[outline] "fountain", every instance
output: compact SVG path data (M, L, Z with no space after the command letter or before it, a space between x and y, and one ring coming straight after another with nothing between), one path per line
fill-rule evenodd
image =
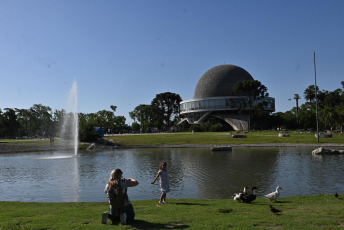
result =
M66 107L66 112L63 117L63 119L60 136L61 136L61 140L66 147L70 147L74 149L74 156L77 157L78 150L79 128L78 107L78 94L77 87L78 87L76 82L74 82L72 87L70 91L68 101Z

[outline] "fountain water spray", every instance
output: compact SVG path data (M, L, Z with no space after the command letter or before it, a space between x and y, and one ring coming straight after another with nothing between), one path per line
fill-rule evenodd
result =
M69 147L74 147L74 153L76 157L78 149L79 129L78 107L78 92L77 87L78 87L76 82L74 82L69 94L69 97L66 108L66 112L63 117L63 120L61 130L61 138L65 145Z

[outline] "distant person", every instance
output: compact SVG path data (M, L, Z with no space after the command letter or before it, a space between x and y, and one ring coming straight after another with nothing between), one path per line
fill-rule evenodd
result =
M127 188L136 186L139 184L138 181L132 178L126 179L122 177L123 173L120 169L114 169L110 175L109 182L106 184L104 192L108 195L110 206L110 213L104 212L102 216L102 224L106 224L108 218L114 223L120 221L124 226L128 222L134 221L135 215L134 209L128 197L127 192Z
M160 197L160 199L159 203L162 204L166 204L166 193L170 192L169 185L169 178L166 168L167 170L167 163L164 161L160 163L160 169L157 174L152 183L150 184L154 184L157 179L159 178L160 180L160 189L162 193Z

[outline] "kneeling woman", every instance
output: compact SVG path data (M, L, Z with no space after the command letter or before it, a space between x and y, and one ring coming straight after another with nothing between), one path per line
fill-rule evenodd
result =
M126 224L126 223L134 220L135 216L134 209L128 197L127 192L127 188L136 186L139 184L138 181L132 178L126 179L122 178L123 172L119 169L114 169L110 175L109 182L106 184L104 192L108 195L109 199L110 206L110 210L111 214L106 213L108 212L103 213L102 218L102 223L106 225L108 217L112 222L121 221L122 224ZM114 197L112 194L114 190L116 191L120 191L120 196L117 195L117 198L112 198ZM114 203L121 203L121 205Z

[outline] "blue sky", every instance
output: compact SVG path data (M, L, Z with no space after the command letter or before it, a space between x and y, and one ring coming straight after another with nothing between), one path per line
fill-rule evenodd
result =
M105 109L109 111L112 104L117 106L116 115L126 116L128 124L132 123L128 113L140 104L149 104L156 94L167 92L177 93L185 100L192 99L197 81L209 69L220 64L234 64L243 68L268 88L269 95L276 99L276 111L285 112L295 106L295 100L288 101L296 92L303 98L298 103L304 103L303 92L309 85L314 84L313 50L316 54L317 84L320 89L333 90L341 87L340 81L344 81L344 1L340 0L285 1L267 0L246 0L242 1L218 0L211 1L199 0L182 1L146 0L121 1L109 0L35 0L26 1L12 0L0 0L0 109L9 108L29 109L33 104L42 104L55 110L64 108L74 81L78 84L79 112L90 113Z

